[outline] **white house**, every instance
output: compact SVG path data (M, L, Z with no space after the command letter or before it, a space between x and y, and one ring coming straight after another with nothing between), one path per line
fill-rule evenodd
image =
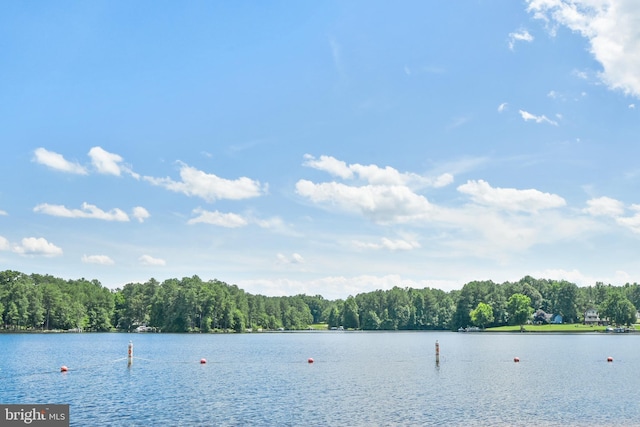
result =
M599 318L599 314L597 310L594 308L590 308L585 311L584 316L584 324L587 325L597 325L601 323L601 319Z

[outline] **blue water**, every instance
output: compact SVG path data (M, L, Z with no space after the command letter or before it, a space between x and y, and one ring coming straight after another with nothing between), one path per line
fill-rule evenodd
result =
M640 334L594 334L580 335L423 332L409 333L310 332L210 335L138 334L0 334L0 403L70 404L71 425L76 426L465 426L640 426L638 394L640 387ZM127 346L133 340L135 361L127 368ZM435 363L435 341L440 343L440 364ZM70 368L66 374L59 371L63 364ZM200 365L201 357L209 362Z

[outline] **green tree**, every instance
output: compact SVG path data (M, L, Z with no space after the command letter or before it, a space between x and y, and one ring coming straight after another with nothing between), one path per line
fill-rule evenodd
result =
M337 304L333 304L329 310L329 313L327 317L328 326L329 328L341 326L342 325L341 320L339 306L338 308Z
M611 289L606 299L600 308L600 316L608 319L612 322L618 325L630 325L636 322L636 309L626 296L618 289Z
M367 312L362 314L362 321L361 325L362 329L369 330L379 330L381 323L380 319L374 310L370 310Z
M233 325L232 325L235 332L240 333L244 332L245 328L245 321L244 316L241 310L236 308L233 312Z
M560 314L564 317L564 322L571 323L575 323L578 318L577 301L578 303L578 289L577 285L566 281L552 284L552 312L555 314Z
M360 327L359 322L359 315L358 306L354 297L350 295L346 300L344 306L342 317L344 329L348 328L357 329Z
M526 321L530 319L533 313L533 309L531 306L531 300L529 296L518 293L517 292L510 297L507 303L507 311L508 309L510 323L514 325L522 325L526 323Z
M488 324L492 323L494 320L494 316L492 307L490 305L480 301L475 309L471 311L469 315L472 323L476 326L483 328Z

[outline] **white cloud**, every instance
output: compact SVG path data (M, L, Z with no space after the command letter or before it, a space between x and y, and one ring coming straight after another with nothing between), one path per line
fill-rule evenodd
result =
M116 221L125 222L129 221L128 215L120 209L116 208L106 212L100 209L96 206L85 202L82 205L81 209L69 209L62 205L51 205L46 203L38 205L32 210L37 213L41 213L53 216L72 218L90 218L108 221Z
M353 172L344 161L338 160L331 156L321 155L319 160L315 158L315 157L309 154L305 154L304 157L305 160L303 165L316 169L327 172L334 176L337 176L343 179L348 179L353 177Z
M0 236L0 250L4 251L10 249L10 245L8 240L2 236Z
M508 44L510 50L514 50L515 44L517 41L532 42L534 38L525 28L517 32L513 32L509 34Z
M565 98L565 96L561 94L554 90L552 90L547 93L547 97L551 98L552 99L557 99L564 100Z
M113 265L114 261L109 257L105 255L83 255L80 260L84 263L90 264L107 265Z
M303 257L300 254L296 253L291 254L291 256L287 256L281 253L279 253L275 256L280 264L303 264L305 261Z
M150 215L148 211L143 207L138 206L133 208L132 216L138 220L141 224L143 222L150 217Z
M629 104L628 107L630 109L635 109L636 105L635 107L635 104L631 103L633 104Z
M8 216L8 213L6 211L2 210L0 210L0 216Z
M318 159L306 153L303 165L319 170L327 172L334 176L344 179L351 179L356 177L370 184L377 185L405 185L413 188L430 187L443 187L453 182L453 176L449 173L444 173L435 177L430 177L412 173L402 173L394 168L387 166L383 168L376 165L347 164L330 156L323 155Z
M38 238L30 237L28 238L23 238L20 245L18 245L13 248L14 252L25 255L40 255L50 257L59 256L63 254L62 249L49 242L43 238Z
M634 204L630 206L632 210L636 211L635 215L628 217L622 217L616 218L616 222L621 225L628 228L635 233L640 233L640 205Z
M417 249L421 247L420 243L414 240L398 239L393 240L386 238L382 238L380 243L371 243L356 241L352 241L353 245L358 248L379 250L382 249L386 249L392 251L405 251Z
M384 223L395 222L405 222L422 218L429 214L432 207L426 198L411 191L408 187L397 185L382 185L350 186L340 183L332 182L316 184L307 180L299 180L296 184L296 192L300 195L307 198L311 201L327 208L335 207L342 211L360 214L376 222Z
M261 196L267 189L266 184L264 187L257 181L244 177L233 180L224 179L213 174L209 174L183 164L180 170L181 181L174 181L170 178L164 178L144 177L144 179L154 185L160 186L172 191L185 194L185 195L198 197L210 202L221 199L239 200Z
M523 110L519 110L519 112L524 121L528 121L532 120L536 122L537 123L548 123L552 125L556 126L559 124L555 121L551 120L544 115L538 116L532 114L528 112Z
M198 216L189 220L187 224L193 224L202 223L224 227L229 228L235 228L247 226L248 221L240 215L233 213L222 213L218 211L209 211L199 208L193 210L193 213L198 215Z
M282 219L278 217L274 217L266 219L254 219L254 222L260 227L266 229L274 229L285 230L286 226Z
M617 200L607 197L601 197L597 198L591 199L587 201L588 207L583 210L584 212L594 216L605 216L616 217L621 216L624 212L624 204Z
M497 112L502 112L506 110L508 106L508 103L506 102L504 102L500 104L497 109L499 111Z
M637 214L631 217L619 218L616 219L617 223L629 229L633 232L636 233L640 233L640 213Z
M56 170L75 174L86 175L88 172L84 167L77 163L71 162L67 160L60 154L41 148L37 148L34 152L34 160L35 162L46 166Z
M120 163L124 160L119 154L110 153L99 147L92 147L88 154L91 159L93 165L98 172L104 174L109 174L119 176L121 175L121 170Z
M237 284L248 292L272 296L294 295L299 294L315 295L319 294L328 299L344 299L350 295L354 296L360 293L369 292L373 289L388 290L396 286L403 286L415 288L434 287L441 289L459 289L463 283L438 281L417 281L393 274L381 276L368 275L352 276L329 276L307 281L300 281L288 279L271 279L246 280Z
M91 148L88 154L91 159L92 164L96 170L98 172L102 174L121 176L122 173L126 173L132 176L136 179L139 179L139 174L133 172L129 166L123 163L123 158L117 154L108 152L100 147L96 146Z
M602 65L603 69L599 75L600 79L612 89L617 89L636 97L640 97L640 36L640 3L636 0L529 0L528 11L533 12L535 18L544 20L547 24L551 24L552 34L555 34L554 26L561 25L579 33L590 42L590 51L596 60Z
M606 197L599 197L587 201L587 208L582 209L584 212L596 217L601 216L613 218L617 224L630 230L634 233L640 233L640 205L636 204L631 204L630 209L636 212L634 215L628 216L624 216L626 208L622 202L612 198Z
M142 255L139 259L139 261L142 265L151 266L162 266L166 265L166 261L162 259L152 257L152 256L148 255L144 254L146 255Z
M456 189L460 192L469 195L473 201L482 205L495 207L509 211L537 212L543 209L555 208L565 206L566 202L562 197L554 194L540 192L539 190L532 189L520 190L512 188L493 188L486 182L482 180L475 181L470 179L466 184L461 185Z
M580 270L576 269L571 270L557 269L546 269L530 274L534 277L538 277L553 280L565 280L569 282L577 284L579 286L594 286L597 282L619 286L631 281L630 276L627 272L619 270L615 271L613 275L608 277L600 276L593 276L582 273Z

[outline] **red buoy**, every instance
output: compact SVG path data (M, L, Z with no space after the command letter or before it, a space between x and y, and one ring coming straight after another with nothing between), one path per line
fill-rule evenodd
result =
M314 363L314 359L312 358L308 358L308 363L310 364Z
M514 362L518 363L520 361L519 357L514 357Z
M200 364L206 364L207 362L208 361L204 358L203 357L200 361Z
M68 370L67 366L63 365L62 367L61 365L60 372L67 372Z
M613 362L613 357L609 356L608 358L607 356L607 362Z

